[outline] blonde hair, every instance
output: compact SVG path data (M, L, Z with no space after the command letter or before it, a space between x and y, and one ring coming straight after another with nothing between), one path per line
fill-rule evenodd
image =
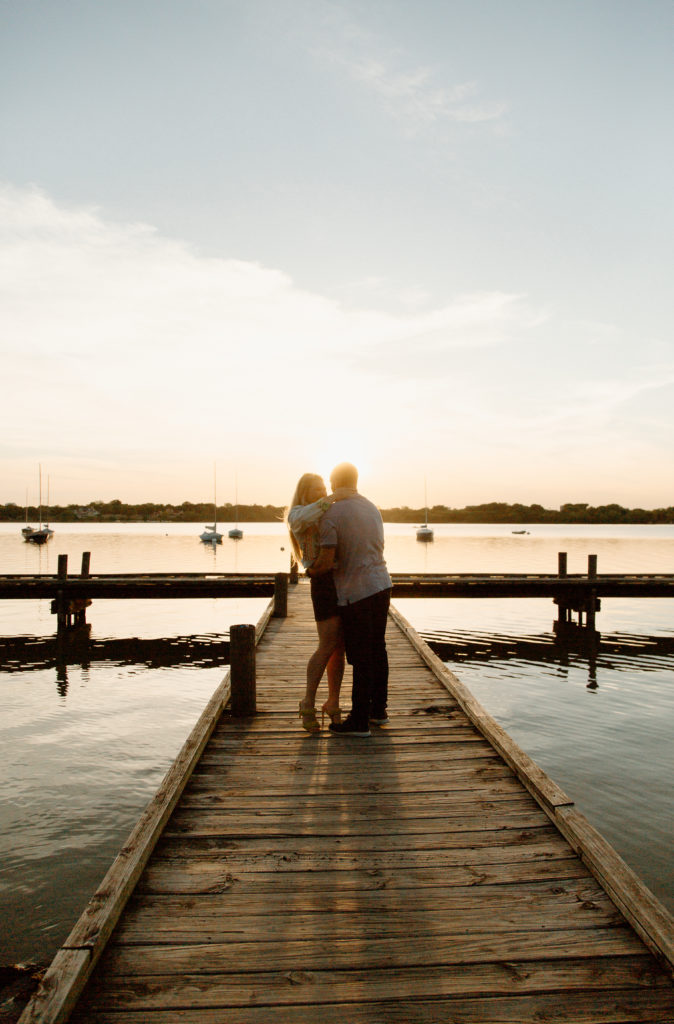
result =
M319 485L324 487L324 480L320 475L312 473L305 473L299 480L296 487L290 504L285 513L286 526L290 509L298 505L305 505L309 503L307 500L308 493L312 487ZM292 548L298 563L301 563L301 550L298 541L290 528L288 527L289 536Z

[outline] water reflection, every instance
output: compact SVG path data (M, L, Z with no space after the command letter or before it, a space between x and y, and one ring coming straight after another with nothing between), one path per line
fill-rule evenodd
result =
M435 653L443 660L459 665L471 662L517 662L521 664L552 663L564 667L586 663L589 689L598 689L600 670L647 673L671 668L674 654L674 636L611 633L603 636L592 630L575 629L563 636L552 632L535 635L502 634L490 631L422 630L421 634ZM94 663L107 663L110 667L136 665L148 669L185 666L212 668L226 666L229 662L229 632L159 638L127 637L103 638L92 637L90 624L62 635L0 637L0 671L7 673L26 673L55 669L58 693L63 696L67 693L69 665L87 669Z
M587 688L593 690L599 688L599 675L602 669L612 672L654 672L664 670L671 671L674 652L674 637L657 635L612 634L604 637L594 631L576 630L564 637L554 634L543 634L536 636L522 636L472 632L468 633L438 631L422 632L423 637L442 660L457 663L494 661L500 662L516 661L521 664L554 663L564 667L586 663L588 678Z
M21 636L0 638L0 669L7 673L25 673L55 669L58 691L63 697L67 691L67 668L75 665L87 670L93 663L105 662L112 666L137 665L147 669L187 666L207 668L227 666L229 657L229 634L217 634L163 638L145 638L133 637L100 639L91 637L91 627L87 626L63 635L51 637Z

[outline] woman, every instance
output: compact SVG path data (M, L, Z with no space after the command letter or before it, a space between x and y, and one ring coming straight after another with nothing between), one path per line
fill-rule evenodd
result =
M339 694L344 670L344 645L337 605L337 599L332 572L311 579L311 594L319 641L307 665L305 697L299 702L299 716L305 729L312 734L321 730L316 716L315 699L319 683L327 666L328 699L322 706L322 720L327 713L333 723L340 722ZM319 525L321 517L335 498L329 498L322 477L307 472L298 482L287 517L291 543L297 559L306 569L312 565L319 552Z

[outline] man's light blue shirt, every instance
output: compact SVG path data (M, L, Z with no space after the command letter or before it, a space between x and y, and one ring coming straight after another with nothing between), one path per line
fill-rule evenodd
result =
M381 514L373 503L356 492L353 496L334 503L322 518L320 525L320 548L335 548L335 559L334 578L339 605L348 605L392 587L384 556L384 532Z

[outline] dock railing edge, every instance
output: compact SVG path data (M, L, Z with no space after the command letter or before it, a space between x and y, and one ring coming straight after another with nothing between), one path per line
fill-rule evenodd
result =
M61 948L57 952L35 993L20 1017L18 1024L61 1024L68 1020L126 905L151 855L164 827L175 807L231 695L230 672L229 666L224 676L163 779L154 797L150 800L123 846ZM273 597L255 627L255 643L259 643L274 612Z
M433 651L398 609L391 605L389 615L416 649L438 680L457 702L468 718L503 758L596 878L648 948L670 973L674 976L674 918L608 842L575 807L574 803L516 743Z

